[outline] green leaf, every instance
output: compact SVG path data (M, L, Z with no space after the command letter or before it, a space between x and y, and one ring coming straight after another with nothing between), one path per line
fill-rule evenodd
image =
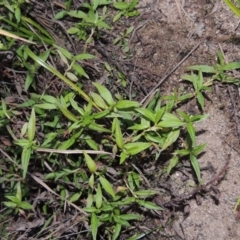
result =
M146 198L154 195L159 194L159 191L153 190L139 190L141 191L136 191L133 193L139 197L143 197Z
M91 54L83 53L78 55L77 55L73 58L78 61L82 60L91 59L95 58L95 56Z
M122 214L118 216L120 218L124 220L128 220L126 221L133 220L138 220L142 219L142 216L138 214Z
M99 221L95 213L92 213L91 218L91 229L93 240L97 240L97 236Z
M181 156L185 156L190 154L190 150L184 149L180 149L182 150L176 150L175 153L181 155Z
M187 67L187 70L193 70L200 71L206 73L215 73L217 72L214 67L205 65L194 65L196 66L191 66Z
M196 156L192 154L190 154L190 160L196 175L199 183L201 182L200 168L197 160Z
M197 146L192 150L192 154L196 156L197 156L203 151L206 146L206 144L202 144L198 146Z
M79 32L80 30L80 29L76 27L72 27L68 29L67 32L69 34L75 34Z
M128 143L124 145L124 149L126 149L126 153L129 155L135 155L143 151L151 146L151 143L145 142L136 142L132 143Z
M96 164L88 154L84 151L83 152L87 165L89 169L92 173L96 172L97 168Z
M65 117L74 122L77 122L78 120L65 106L60 103L57 103L57 105L58 107Z
M27 91L28 91L29 87L30 87L34 80L35 74L33 72L27 71L25 82L24 86L24 90Z
M98 208L92 207L85 207L87 208L83 208L83 210L89 213L97 213L101 210L96 209Z
M107 179L100 176L99 179L102 186L104 190L114 198L115 198L115 193L112 186Z
M187 123L187 125L186 125L188 133L192 141L192 146L195 147L196 145L196 138L195 131L194 127L192 123Z
M17 7L15 10L15 17L18 23L20 22L21 18L21 11L20 7Z
M116 108L121 110L122 109L127 109L132 108L139 107L140 103L134 101L126 100L119 100L116 104L115 106Z
M184 81L185 80L189 81L193 83L194 81L197 77L197 75L192 73L190 74L192 75L186 74L181 75L181 77Z
M78 199L79 201L79 199L81 195L81 193L76 193L72 195L69 200L71 202L76 202Z
M117 13L114 17L113 20L113 22L114 22L118 21L121 17L122 16L122 12Z
M72 81L74 82L78 82L78 77L74 74L71 72L66 72L65 75L67 77Z
M136 201L139 205L144 207L145 208L152 210L164 210L159 206L158 206L155 204L154 203L142 200L136 200Z
M178 129L176 129L172 131L167 135L167 138L163 146L162 145L162 150L164 150L173 144L178 138L180 134L180 130Z
M117 9L122 10L129 8L129 3L125 2L116 2L112 5Z
M115 128L115 135L117 146L121 149L123 149L124 145L124 142L121 129L120 126L119 121L116 117L114 120Z
M177 110L178 114L187 122L190 122L191 120L190 116L182 111L181 110Z
M149 110L151 109L143 108L137 108L134 110L140 113L140 114L149 120L153 122L155 122L155 116L153 112L154 111Z
M11 200L11 201L19 206L19 205L21 202L22 201L15 196L6 196L7 199Z
M97 26L103 28L110 30L111 28L107 23L102 20L100 20L97 22Z
M139 130L137 131L147 129L150 127L150 122L146 122L143 124L136 124L128 128L128 129L133 130Z
M54 19L57 20L64 18L67 14L67 11L61 11L57 13L56 12Z
M102 206L103 199L101 187L99 183L98 186L96 196L96 206L99 210Z
M97 88L99 93L101 96L110 106L114 104L115 103L109 90L105 87L97 83L93 83L93 85Z
M114 227L113 231L112 240L117 240L118 237L121 231L121 224L117 223Z
M191 117L191 121L192 123L195 122L199 122L205 120L208 116L209 118L209 114L205 114L203 115L196 115Z
M27 202L24 201L20 203L19 208L21 208L27 210L33 209L33 206Z
M204 110L204 98L201 92L197 92L197 100L199 104L200 105L202 110Z
M227 63L227 64L223 66L223 70L226 70L224 71L239 69L240 67L240 62L229 62L231 63Z
M179 127L185 125L185 123L183 121L173 114L166 112L165 112L162 118L162 122L161 120L157 125L157 126L162 127L174 127L172 128Z
M97 106L98 106L103 109L107 109L108 107L103 99L100 95L93 92L90 93L93 99L93 100Z
M94 180L94 175L93 173L90 177L88 182L90 187L93 189L94 188L95 178Z
M23 172L23 178L25 179L27 173L29 162L31 156L32 150L31 148L25 148L27 147L23 148L23 150L21 156L21 160Z
M84 70L79 64L75 63L72 65L72 69L76 71L78 75L79 74L81 76L83 76L87 78L88 80L89 78L89 77Z
M155 124L157 124L161 119L162 118L165 111L165 107L160 108L156 113L155 116Z
M89 129L101 132L111 133L111 130L105 128L101 125L97 124L94 122L92 122L89 126L88 125Z
M167 168L167 173L170 174L171 170L178 164L179 160L178 156L173 156L173 158L171 158L169 164Z
M120 155L120 163L121 165L124 161L125 163L125 160L130 156L126 153L122 152Z
M35 136L36 122L36 118L34 108L32 108L31 114L28 125L28 137L29 141L33 141Z
M17 206L17 204L13 202L8 202L4 201L3 204L7 207L12 208L16 208Z
M35 104L34 107L41 108L41 109L50 110L57 109L57 106L54 104L46 103L42 103L44 104Z
M83 19L88 19L87 15L82 11L78 10L74 10L76 11L72 11L68 12L68 15L72 17Z
M16 197L18 198L21 203L22 199L22 195L21 186L21 182L20 181L18 182L16 187L17 187Z

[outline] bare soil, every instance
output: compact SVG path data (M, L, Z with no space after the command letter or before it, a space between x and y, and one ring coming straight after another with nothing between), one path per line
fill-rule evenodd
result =
M181 85L180 76L185 70L186 66L199 64L210 65L216 63L217 51L222 48L226 61L238 61L240 52L239 39L239 21L225 5L222 1L189 0L183 1L164 1L158 0L154 1L148 0L140 3L144 20L139 24L134 36L138 66L142 64L143 69L153 73L156 77L150 80L146 78L143 84L146 88L153 86L177 64L201 39L205 38L198 48L164 83L161 89L168 92ZM212 171L202 171L202 177L206 183L229 162L227 172L219 185L217 197L210 194L202 195L200 200L196 196L188 201L190 208L187 218L180 210L175 216L170 233L174 229L176 234L173 239L200 240L220 239L218 240L240 239L239 222L233 210L240 191L238 166L240 165L238 124L239 118L239 97L237 87L230 87L218 85L210 98L204 111L210 115L207 120L197 125L199 133L198 138L199 143L207 143L206 151L199 160L201 166L213 165ZM177 171L172 177L176 185L185 175ZM190 182L181 187L177 191L181 193L190 191L191 179ZM191 102L187 107L191 111L197 111L197 105ZM237 118L233 119L235 111Z

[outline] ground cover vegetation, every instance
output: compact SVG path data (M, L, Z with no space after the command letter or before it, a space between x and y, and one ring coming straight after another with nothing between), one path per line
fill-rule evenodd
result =
M64 4L54 3L40 3L24 0L0 1L1 16L0 89L1 100L0 105L0 162L1 200L0 233L6 239L16 239L20 236L36 239L140 239L155 232L162 232L164 225L143 231L139 226L144 226L144 221L162 216L165 207L173 210L173 205L183 201L194 193L174 202L170 199L160 202L155 200L167 195L162 188L152 181L167 181L173 172L186 162L190 163L193 170L194 186L195 192L203 190L212 183L206 183L202 180L198 157L204 150L205 144L198 145L196 138L195 123L205 120L208 116L204 111L205 98L216 81L222 84L238 84L238 80L233 77L232 71L240 68L240 62L225 63L222 51L218 52L218 62L213 66L201 65L191 66L186 69L187 73L181 76L182 80L191 85L190 91L181 88L167 95L158 90L145 101L129 94L130 83L127 76L111 62L100 59L95 50L99 48L101 42L108 41L120 51L124 58L129 58L132 54L129 44L129 39L134 30L133 26L129 25L117 34L114 29L140 14L136 7L139 0L121 1L95 0L83 3L67 0ZM180 109L183 104L195 98L201 114L192 115ZM52 17L51 22L42 15L44 8ZM171 222L171 215L167 222Z

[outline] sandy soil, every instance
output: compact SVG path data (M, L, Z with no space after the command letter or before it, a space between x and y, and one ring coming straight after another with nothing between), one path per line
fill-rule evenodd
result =
M139 4L142 14L142 20L136 28L133 38L133 43L137 50L136 54L138 58L138 66L142 64L143 67L156 75L156 79L146 79L144 83L146 88L150 88L156 85L161 78L166 74L195 46L203 39L206 38L204 42L200 44L197 50L167 79L163 85L164 91L170 91L175 87L181 85L180 74L184 72L186 66L197 64L206 64L210 65L216 63L217 59L217 52L221 47L227 61L238 61L240 58L240 47L238 38L239 34L239 20L225 5L223 1L191 0L179 1L169 0L165 1L161 0L144 0ZM230 157L230 162L228 171L226 175L219 185L220 197L218 203L209 195L201 197L201 205L194 199L190 201L190 215L185 219L180 211L178 218L174 223L176 236L175 239L198 240L209 240L216 239L221 240L236 239L240 239L240 232L239 223L233 210L237 199L240 194L240 179L238 170L240 163L240 158L239 153L232 148L239 149L239 142L236 128L237 124L234 120L232 103L226 86L222 86L211 97L211 101L207 102L205 112L210 115L207 120L196 125L200 133L198 139L199 143L207 143L206 151L199 160L201 167L211 163L215 171L211 172L207 171L202 171L202 178L206 182L214 176L214 172L219 172ZM234 100L237 111L239 98L237 92L237 88L231 88L230 91L234 96ZM180 176L181 174L175 173Z

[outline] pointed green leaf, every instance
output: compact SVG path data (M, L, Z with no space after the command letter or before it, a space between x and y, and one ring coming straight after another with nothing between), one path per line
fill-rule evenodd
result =
M202 110L204 110L204 98L201 92L197 92L197 100Z
M117 240L117 238L118 238L121 231L121 227L122 225L118 223L114 226L112 238L112 240Z
M180 134L180 130L178 129L176 129L172 131L167 135L167 138L163 146L162 145L162 150L164 150L173 144L178 138Z
M130 156L126 153L122 152L120 155L120 163L121 165L124 161L125 163L125 160Z
M96 196L96 206L99 210L102 206L103 199L101 187L99 183L98 186Z
M139 112L141 115L150 120L153 122L155 122L155 117L153 111L149 110L151 109L143 108L136 108L135 111Z
M33 206L27 202L24 201L20 203L19 208L21 208L27 210L33 209Z
M206 73L215 73L217 72L214 67L206 65L194 65L196 66L191 66L187 67L187 70L193 70L200 71Z
M91 188L92 188L93 190L95 181L94 178L94 174L92 174L89 179L88 183Z
M192 155L193 153L196 157L197 156L203 151L207 144L202 144L198 146L196 146L192 151Z
M91 218L91 229L93 240L97 240L97 236L99 221L95 213L92 213Z
M86 161L86 163L89 169L92 173L96 172L97 168L96 164L88 154L84 151L83 152L84 156Z
M156 113L155 116L155 123L157 124L161 119L162 118L165 111L165 107L160 108Z
M23 172L23 178L25 179L27 172L29 164L29 161L31 156L32 150L31 148L25 148L27 147L23 148L22 154L21 156L21 160Z
M192 123L187 123L187 125L186 125L188 133L192 141L192 145L194 148L196 144L196 140L195 129Z
M29 141L33 141L35 136L36 122L35 111L33 107L32 110L28 125L28 137Z
M16 196L19 200L21 203L22 199L22 193L21 188L21 184L20 180L17 184L17 191Z
M103 99L100 95L93 92L90 93L93 99L93 100L97 106L98 106L103 109L107 109L108 107Z
M190 155L190 160L196 175L199 183L201 182L200 168L198 162L198 161L195 155L191 154Z
M154 195L159 194L159 191L153 190L142 190L138 191L134 191L134 194L138 196L139 197L145 197L143 198L149 197Z
M100 176L100 177L99 179L102 186L104 190L114 198L115 198L115 193L112 186L108 180L107 179Z
M126 100L120 100L116 103L115 107L118 109L126 109L130 108L139 107L140 103L134 101Z
M69 200L71 202L76 202L78 199L79 201L79 199L81 195L81 193L76 193L72 195Z
M97 88L99 93L101 96L110 106L114 104L115 103L109 90L105 87L104 86L97 83L93 83L93 85Z
M136 142L132 143L128 143L124 145L125 150L126 148L126 153L130 155L135 155L143 151L151 146L151 143L145 142Z
M167 168L167 173L170 174L171 170L178 164L179 160L178 156L174 156L173 159L172 157Z
M145 208L152 210L164 210L159 206L158 206L155 204L154 203L142 200L136 200L136 201L139 205L144 207Z
M124 143L122 133L119 122L120 121L116 118L114 119L115 123L115 135L117 146L121 149L123 149Z
M183 121L173 114L167 112L165 113L164 114L162 118L162 122L161 120L157 125L157 126L162 127L174 127L172 128L183 126L186 124Z

